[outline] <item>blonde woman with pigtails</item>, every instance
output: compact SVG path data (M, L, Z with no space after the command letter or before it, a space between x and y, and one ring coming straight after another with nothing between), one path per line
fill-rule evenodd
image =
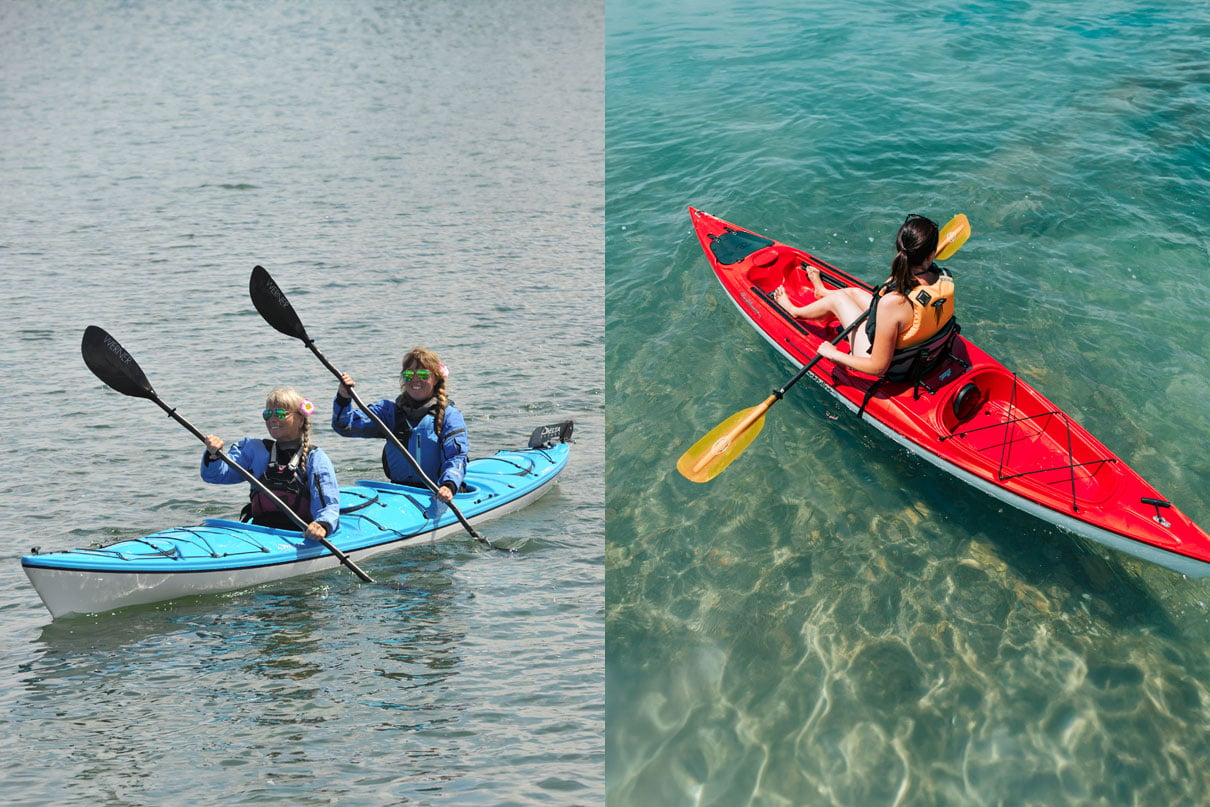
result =
M367 406L399 439L424 472L437 486L436 497L448 504L463 483L468 457L469 445L465 421L460 411L449 401L447 391L448 369L435 352L423 347L415 347L403 357L400 379L400 395L393 400L385 399ZM356 383L348 373L342 375L333 405L332 427L340 436L385 439L372 419L352 405L350 391ZM422 488L426 487L413 466L399 451L391 441L387 441L383 453L384 472L392 482Z
M308 525L304 535L312 539L326 538L339 527L340 493L333 465L323 450L312 444L311 421L315 406L294 389L280 388L269 393L262 416L271 439L245 437L226 451L230 458L256 476L284 503ZM295 522L255 486L251 486L250 501L241 515L243 520L264 526L293 531L297 529ZM215 435L207 435L201 470L202 480L216 484L235 484L246 480L218 458L225 443Z

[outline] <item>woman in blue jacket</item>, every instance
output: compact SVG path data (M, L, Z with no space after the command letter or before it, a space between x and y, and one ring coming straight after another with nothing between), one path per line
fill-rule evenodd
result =
M448 399L446 388L448 370L435 352L422 347L415 347L402 360L401 393L397 398L381 400L367 406L399 439L425 474L437 487L436 497L447 504L459 489L465 474L469 448L466 426L462 414ZM332 427L340 436L386 439L372 419L352 405L350 391L355 385L354 379L346 373L342 377L333 404ZM411 462L388 440L383 453L384 472L392 482L426 488Z
M227 453L232 460L256 476L307 525L304 535L312 539L326 538L339 527L340 493L332 462L321 449L311 444L311 417L314 411L313 404L293 389L275 389L268 396L263 416L270 439L246 437L231 447ZM296 523L256 486L251 486L250 501L241 516L255 524L288 530L297 530ZM217 458L225 443L215 435L207 435L201 470L202 480L216 484L235 484L245 481L244 477Z

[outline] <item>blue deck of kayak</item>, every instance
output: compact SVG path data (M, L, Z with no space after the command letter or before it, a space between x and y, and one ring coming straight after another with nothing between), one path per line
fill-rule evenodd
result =
M254 568L303 561L330 554L321 543L302 539L301 534L222 519L205 519L201 525L172 528L138 538L126 539L107 546L22 556L22 566L35 568L97 571L107 573L185 573ZM427 490L381 482L363 481L341 488L342 515L339 528L328 539L346 555L459 525L456 516L446 507L432 507L433 498ZM469 489L454 499L465 518L472 522L544 486L561 471L568 459L569 445L559 443L550 447L499 452L493 456L471 460L464 482Z

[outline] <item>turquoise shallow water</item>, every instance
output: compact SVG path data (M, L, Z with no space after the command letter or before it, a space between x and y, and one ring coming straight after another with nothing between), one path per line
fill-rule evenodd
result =
M1205 58L1210 16L1205 4L1084 2L955 3L610 2L607 7L606 120L607 520L607 791L610 805L989 804L1200 803L1210 799L1207 586L1075 539L993 501L902 452L809 385L800 385L771 412L762 434L722 476L701 487L676 474L675 458L724 417L759 402L794 371L745 324L714 282L684 212L689 204L811 251L873 282L885 276L897 227L907 212L969 216L975 234L949 265L958 278L959 314L966 334L1063 407L1203 526L1210 525L1210 466L1203 455L1210 424L1210 318L1204 307L1210 246L1210 65Z

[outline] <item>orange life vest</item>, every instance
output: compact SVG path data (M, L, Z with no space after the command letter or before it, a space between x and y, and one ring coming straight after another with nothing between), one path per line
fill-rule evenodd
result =
M907 292L906 297L912 306L913 318L909 327L898 335L895 349L900 350L921 344L937 334L954 316L954 281L947 269L936 267L939 277L933 284L917 286ZM877 290L871 303L870 312L866 326L869 339L873 343L876 320L875 313L879 300L892 288L889 281Z

